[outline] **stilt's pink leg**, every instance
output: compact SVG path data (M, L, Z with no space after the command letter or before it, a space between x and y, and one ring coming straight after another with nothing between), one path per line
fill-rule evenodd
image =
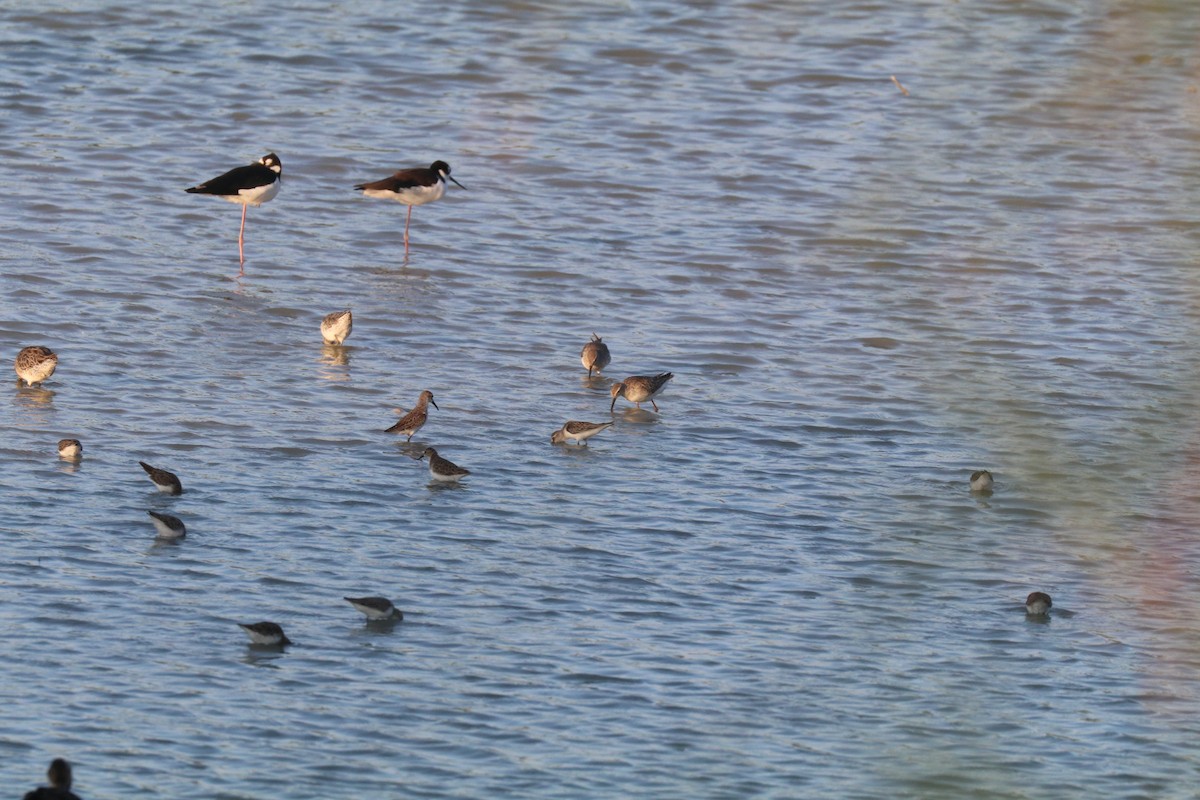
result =
M240 262L244 264L244 230L248 205L243 204L243 212L241 222L241 227L239 233L239 256Z
M409 247L409 225L411 218L412 209L413 207L409 204L406 219L406 226L404 236L404 241L407 254Z

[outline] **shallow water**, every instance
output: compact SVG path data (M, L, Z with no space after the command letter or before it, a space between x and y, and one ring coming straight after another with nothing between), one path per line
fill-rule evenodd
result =
M0 785L32 788L53 756L71 758L83 797L632 797L1188 797L1197 759L1198 384L1195 190L1198 20L1189 3L507 4L222 3L185 11L151 2L3 9L0 339L9 358L35 342L59 353L59 371L40 389L10 387L2 404L0 560ZM272 150L284 161L280 196L247 216L245 276L237 276L237 207L181 190ZM351 185L444 158L466 188L413 211L411 254L403 255L403 206L358 197ZM658 414L618 401L614 426L581 447L551 447L548 435L566 419L606 420L612 379L672 370ZM428 387L439 405L411 444L381 432ZM380 593L405 610L402 624L367 624L341 597ZM297 644L282 651L249 647L236 622L277 620ZM460 486L432 485L418 453L428 445L474 473ZM611 346L612 366L589 382L577 354L594 330ZM342 349L321 345L320 317L352 307L355 330ZM178 544L155 544L148 508L181 516L190 534ZM157 495L137 460L178 472L185 495ZM1035 588L1055 597L1049 620L1026 619L1020 603ZM966 477L985 466L997 476L992 496L970 495ZM54 443L68 435L84 442L79 465L58 461Z

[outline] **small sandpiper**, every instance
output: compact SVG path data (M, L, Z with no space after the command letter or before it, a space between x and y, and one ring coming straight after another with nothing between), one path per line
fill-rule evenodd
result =
M183 489L180 479L174 474L168 471L156 468L144 462L138 461L140 465L148 475L157 488L160 492L172 495L179 495L183 493Z
M593 371L598 373L611 362L608 346L602 342L601 338L593 332L591 341L585 344L581 352L581 363L588 371L588 377L591 378Z
M237 623L247 633L253 645L277 646L294 644L287 637L279 624L267 621L249 624Z
M969 483L971 491L980 493L985 492L991 492L994 482L992 474L986 470L978 470L971 474Z
M341 345L350 334L352 330L352 315L349 309L343 311L328 313L321 322L321 333L325 343L332 345Z
M153 511L147 511L157 531L157 539L174 540L185 538L186 534L186 527L180 519L174 516Z
M58 442L58 454L61 459L74 461L80 459L82 455L82 447L81 442L77 439L63 439Z
M1052 599L1047 593L1036 591L1029 594L1026 600L1025 606L1027 614L1033 616L1042 616L1047 614L1052 605Z
M657 406L653 399L673 377L673 373L668 372L650 376L631 376L626 378L621 382L613 385L611 389L612 402L610 406L610 414L615 407L615 401L620 396L633 403L640 409L640 403L650 401L656 412L658 412Z
M440 409L434 401L432 391L424 390L419 397L416 406L392 426L384 432L408 435L406 441L411 441L412 436L426 423L428 416L426 407L430 404Z
M420 458L429 458L429 470L433 480L444 482L452 482L470 474L469 470L460 467L440 456L434 448L427 447Z
M391 601L382 597L375 596L357 598L347 597L343 598L360 612L364 614L369 621L377 621L393 619L403 620L403 614Z
M15 371L19 379L31 387L48 379L55 371L58 359L57 355L47 347L41 346L30 346L22 349L18 354L15 361Z
M353 187L369 197L394 200L408 206L404 236L405 252L409 251L409 227L413 207L438 200L444 195L446 188L446 179L452 181L465 190L465 187L450 175L451 169L446 162L439 160L432 163L429 168L414 168L397 171L392 176L377 181L360 184Z
M578 444L586 445L586 439L615 424L611 421L598 423L582 421L567 421L562 428L553 432L551 436L551 443L559 444L573 439Z
M242 204L243 209L239 234L239 259L244 265L244 232L247 207L252 206L258 207L275 197L281 185L281 161L275 153L270 153L249 165L235 168L219 176L185 190L189 193L197 193L217 196L230 202Z

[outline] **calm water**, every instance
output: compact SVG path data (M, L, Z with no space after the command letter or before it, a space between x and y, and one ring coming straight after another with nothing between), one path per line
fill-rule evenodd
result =
M1191 2L731 3L215 3L188 11L154 0L136 4L7 5L0 13L0 162L4 186L0 331L5 369L22 345L47 344L61 359L45 389L8 388L1 406L0 783L10 797L34 786L54 756L70 757L84 798L1192 797L1199 767L1200 384L1197 189L1200 21ZM245 276L237 277L238 207L181 190L272 150L285 165L279 198L248 213ZM361 198L350 186L441 157L467 188L413 212L412 253L403 257L403 206ZM619 403L614 426L583 448L551 447L548 434L567 419L606 420L613 377L673 370L657 415ZM440 406L410 445L382 431L428 387ZM403 624L368 627L342 596L379 593L405 609ZM460 487L432 486L417 453L428 444L475 473ZM297 644L283 652L250 648L235 622L280 621ZM342 350L321 346L319 317L350 306L356 329ZM612 367L589 383L577 355L593 330L611 344ZM179 545L154 545L147 509L180 515L190 532ZM155 494L137 460L177 471L187 490L179 499ZM1020 603L1033 588L1054 595L1050 621L1027 620ZM967 475L984 466L997 475L993 497L968 494ZM85 444L78 466L57 460L54 443L70 435Z

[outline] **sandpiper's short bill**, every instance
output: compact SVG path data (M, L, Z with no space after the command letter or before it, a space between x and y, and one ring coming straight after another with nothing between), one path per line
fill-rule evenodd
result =
M419 397L416 406L393 425L384 432L403 434L407 436L406 441L411 441L412 436L425 424L428 418L428 405L432 404L435 408L439 408L434 400L432 392L428 390L424 390Z

